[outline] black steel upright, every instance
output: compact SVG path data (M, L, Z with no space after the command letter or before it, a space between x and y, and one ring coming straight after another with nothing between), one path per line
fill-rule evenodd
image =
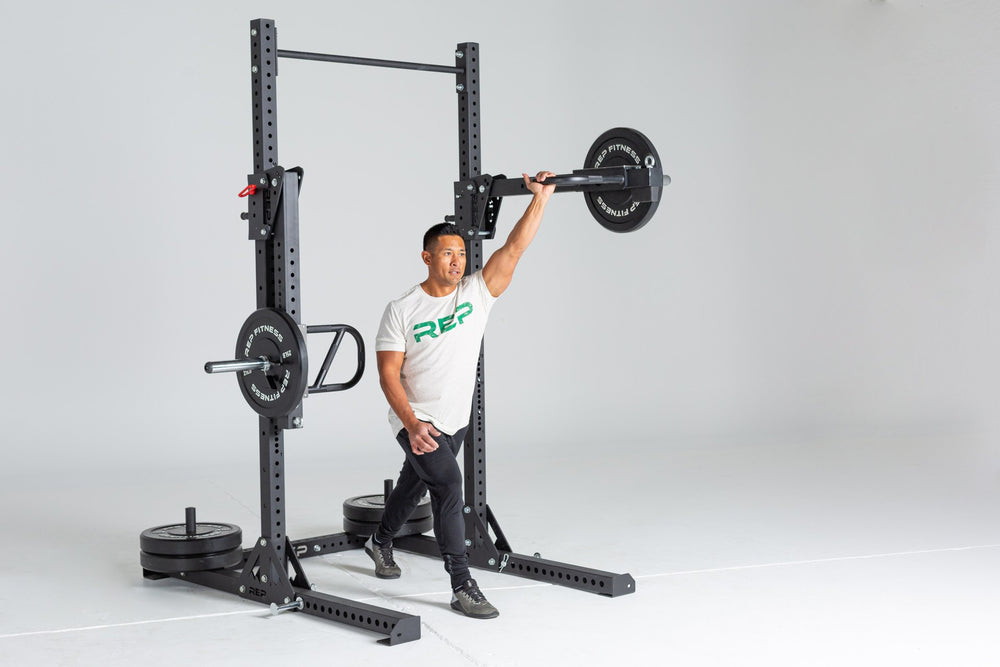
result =
M251 70L253 115L253 174L249 180L264 179L258 185L264 197L249 197L251 207L264 206L262 224L255 224L256 218L251 212L250 237L255 241L256 299L257 308L277 308L288 314L296 324L301 324L299 296L299 280L294 258L298 250L298 178L286 178L278 162L276 85L277 81L277 53L276 30L273 20L259 19L251 23ZM259 417L261 537L255 549L262 551L261 557L274 572L267 580L271 587L283 585L290 555L285 547L284 428L301 426L302 402L288 416L279 418Z
M249 184L260 190L262 195L249 197L249 237L255 241L257 307L281 309L300 327L302 319L301 296L298 195L302 169L283 169L278 160L277 89L278 60L277 37L274 22L266 18L251 21L251 54L254 173L248 177ZM284 605L296 597L302 600L302 610L307 613L387 634L387 643L394 644L414 640L420 637L419 618L313 591L299 562L300 555L288 537L285 511L284 430L302 426L302 402L288 414L277 418L259 417L261 536L248 554L240 578L239 593Z
M302 556L338 551L360 547L364 541L345 534L330 535L295 543L288 538L285 507L284 430L302 426L302 400L293 409L278 417L259 416L260 505L261 531L253 546L244 550L242 563L238 568L174 573L169 575L284 609L291 609L386 635L384 643L397 644L420 639L420 617L313 591L300 562ZM340 324L302 327L298 200L302 169L283 169L278 162L276 100L277 57L275 22L258 18L251 23L251 70L253 117L253 173L248 176L247 201L248 234L254 245L256 271L255 296L257 308L283 310L305 333L349 329ZM346 384L319 386L323 378L317 379L317 393L353 387L364 367L361 357L357 376ZM168 575L144 570L144 575L153 579ZM332 351L323 365L322 376L329 365Z
M498 555L483 528L486 524L486 440L485 417L485 349L481 343L472 406L470 424L464 445L464 491L465 507L470 508L466 515L466 537L469 542L470 563L481 567L496 564ZM456 64L465 64L462 73L456 75L456 85L458 108L459 182L470 182L481 175L481 129L479 44L468 42L458 44L456 51ZM483 239L474 232L471 224L465 225L465 221L472 222L472 211L468 211L469 217L459 222L459 227L467 233L467 255L466 276L483 268Z
M277 55L276 29L273 21L265 19L257 19L251 22L251 62L253 118L253 170L256 174L278 165L276 101Z
M485 350L482 344L480 350L469 427L464 445L464 508L467 546L471 565L481 568L574 588L613 597L635 592L635 583L631 575L602 571L515 553L487 501L486 450ZM456 65L465 69L457 74L459 178L454 187L455 202L454 221L467 245L466 275L482 269L484 262L483 241L493 237L501 199L493 190L494 177L481 172L482 135L481 72L479 44L470 42L457 44ZM432 555L438 554L437 542L426 536L411 536L396 539L395 544L401 549ZM528 194L522 182L508 194Z

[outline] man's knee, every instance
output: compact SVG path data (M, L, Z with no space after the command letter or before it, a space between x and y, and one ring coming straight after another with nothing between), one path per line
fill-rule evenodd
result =
M460 507L463 501L463 487L460 473L453 476L449 476L439 479L432 490L432 493L438 496L438 501L441 506L441 510L446 512L452 510L456 507Z

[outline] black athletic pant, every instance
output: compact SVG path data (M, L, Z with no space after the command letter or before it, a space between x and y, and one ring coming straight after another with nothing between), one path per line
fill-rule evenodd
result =
M417 506L425 491L430 491L434 533L441 553L445 558L445 566L451 575L453 589L459 586L467 579L471 578L465 541L465 525L463 515L463 491L462 474L457 460L457 456L465 437L467 426L452 435L442 434L433 438L438 445L437 450L416 456L411 450L408 432L404 429L397 434L397 441L404 451L406 458L395 486L386 503L384 513L375 536L379 542L387 542L400 530Z

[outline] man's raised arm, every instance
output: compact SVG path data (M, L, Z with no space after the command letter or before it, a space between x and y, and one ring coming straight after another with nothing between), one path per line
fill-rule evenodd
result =
M504 245L492 254L483 269L483 277L490 292L494 297L500 296L508 287L518 262L534 238L540 224L549 197L555 189L556 185L544 185L544 179L556 175L552 172L542 170L536 177L536 181L532 182L527 174L522 174L527 188L533 196L524 213L510 233Z

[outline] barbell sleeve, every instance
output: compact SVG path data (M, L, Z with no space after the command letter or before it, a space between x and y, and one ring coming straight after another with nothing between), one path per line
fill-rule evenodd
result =
M274 364L264 356L257 359L250 359L206 362L204 368L206 373L238 372L240 371L255 370L268 371Z

